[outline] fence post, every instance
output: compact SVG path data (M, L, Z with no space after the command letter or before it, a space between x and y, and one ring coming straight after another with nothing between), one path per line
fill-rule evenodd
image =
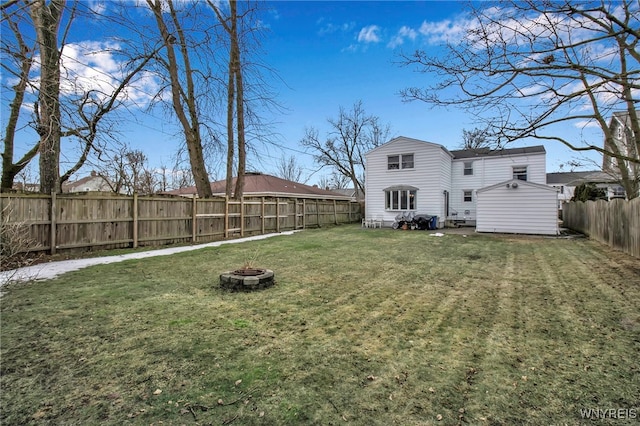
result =
M194 195L192 199L192 242L195 243L197 242L197 198L194 193Z
M276 232L279 233L280 231L280 208L279 197L276 197Z
M334 218L334 224L337 225L338 225L337 207L337 204L335 199L333 200Z
M224 238L226 239L228 238L229 222L229 198L226 194L225 197L225 202L224 223Z
M265 196L261 197L261 234L265 234Z
M245 223L244 216L245 205L244 202L244 195L243 195L240 200L240 226L240 236L243 237L244 235L244 221Z
M51 193L50 216L50 254L52 255L56 254L56 193L54 189Z
M306 199L303 199L303 205L302 224L302 229L306 229L306 212L307 214L306 205Z
M296 198L293 199L294 204L293 219L293 228L294 230L297 229L297 213L298 199Z
M320 229L321 225L320 215L319 208L318 199L315 200L316 208L316 213L317 225Z
M137 192L133 192L133 209L132 237L133 241L132 244L133 248L138 248L138 196Z

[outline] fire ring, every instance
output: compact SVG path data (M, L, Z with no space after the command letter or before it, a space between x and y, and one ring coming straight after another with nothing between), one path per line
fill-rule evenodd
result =
M224 289L234 291L252 291L267 288L274 285L274 272L268 269L252 268L244 268L238 270L223 272L225 273L220 274L220 286Z

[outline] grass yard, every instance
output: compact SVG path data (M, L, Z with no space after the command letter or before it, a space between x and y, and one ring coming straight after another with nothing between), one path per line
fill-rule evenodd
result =
M64 275L52 281L10 286L1 300L1 424L277 425L292 424L342 425L398 425L635 424L640 418L640 261L585 239L557 239L476 235L433 237L422 231L409 232L344 226L172 255L94 267ZM217 289L219 273L242 266L247 261L276 271L276 286L256 293L228 293Z

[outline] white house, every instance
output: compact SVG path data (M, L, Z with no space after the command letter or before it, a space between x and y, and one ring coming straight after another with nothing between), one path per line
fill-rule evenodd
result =
M438 215L438 226L442 228L447 220L464 220L473 224L478 215L478 190L514 179L546 186L546 154L543 146L537 146L498 150L483 149L450 151L438 144L405 137L398 137L366 153L365 202L367 219L380 220L386 225L390 225L399 213L413 212L417 214ZM555 189L552 209L556 208Z

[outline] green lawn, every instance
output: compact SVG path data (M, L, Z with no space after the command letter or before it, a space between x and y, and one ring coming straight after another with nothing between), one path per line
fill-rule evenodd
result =
M94 267L64 275L52 281L10 286L1 300L1 360L0 424L29 424L202 424L319 424L399 425L634 424L640 417L640 261L588 240L470 235L429 236L425 231L397 231L344 226L166 256ZM255 293L231 293L218 290L218 274L249 262L275 270L277 286ZM591 416L608 418L595 422L581 417L581 410L600 409Z

